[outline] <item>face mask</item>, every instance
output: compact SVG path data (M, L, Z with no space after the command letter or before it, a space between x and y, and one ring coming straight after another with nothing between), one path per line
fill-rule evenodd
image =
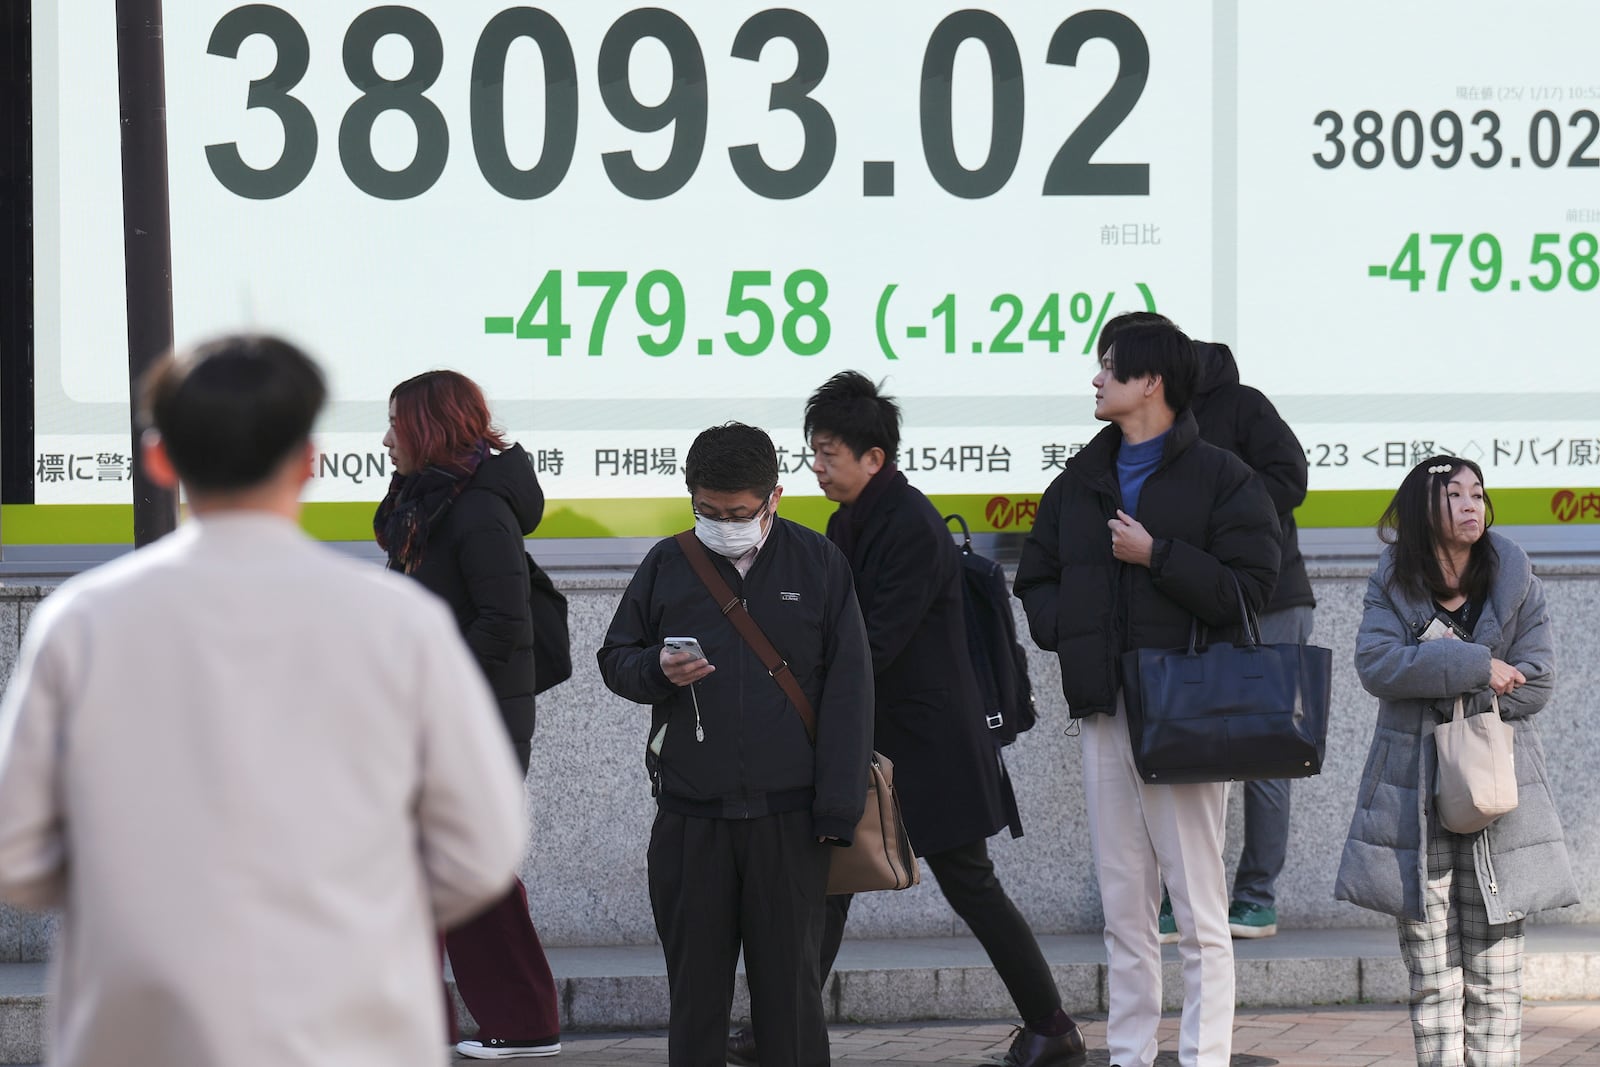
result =
M706 548L729 559L738 559L757 546L763 536L762 516L766 506L748 521L738 522L718 521L696 514L695 523L696 536Z

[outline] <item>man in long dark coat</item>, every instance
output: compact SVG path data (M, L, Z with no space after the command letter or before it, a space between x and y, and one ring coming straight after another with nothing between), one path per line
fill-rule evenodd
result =
M900 434L899 407L861 374L849 370L833 376L808 399L803 427L815 453L813 470L825 495L841 505L828 521L828 535L850 562L871 651L875 685L875 747L893 762L897 789L912 846L925 860L945 897L984 947L1015 1002L1023 1024L1004 1062L1029 1067L1075 1067L1086 1059L1082 1033L1063 1009L1060 994L1031 930L999 883L987 850L987 838L1006 827L1015 803L984 717L969 654L963 609L960 553L937 509L895 466ZM822 975L826 977L838 952L851 897L831 896L822 949ZM730 1038L730 1061L755 1063L753 1043L743 1031Z

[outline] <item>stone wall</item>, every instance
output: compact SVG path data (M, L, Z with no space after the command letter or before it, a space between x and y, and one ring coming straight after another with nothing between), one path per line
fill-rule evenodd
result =
M546 942L556 945L625 944L654 940L645 880L645 850L653 808L642 760L649 711L613 696L601 683L593 657L628 574L619 572L555 574L571 601L575 678L542 697L528 793L534 831L524 870L536 922ZM991 845L1001 877L1020 909L1038 932L1070 933L1097 930L1101 919L1086 830L1077 738L1065 734L1068 721L1054 657L1034 651L1031 666L1040 709L1040 724L1006 752L1028 834L1015 842L1002 833ZM1313 570L1318 605L1314 641L1334 650L1334 704L1324 773L1295 784L1289 860L1278 886L1280 923L1297 927L1380 926L1391 920L1332 900L1332 884L1376 712L1376 701L1361 690L1351 666L1366 569L1321 567ZM1550 923L1600 921L1600 784L1600 718L1594 711L1600 676L1600 575L1581 567L1542 568L1556 630L1560 673L1555 698L1538 720L1549 756L1549 770L1584 904L1540 917ZM850 933L862 937L933 936L964 932L929 879L906 893L865 895L852 910ZM9 677L19 636L44 589L0 587L0 681ZM37 959L48 940L48 926L38 919L0 913L0 959ZM1230 801L1229 868L1240 849L1240 788Z

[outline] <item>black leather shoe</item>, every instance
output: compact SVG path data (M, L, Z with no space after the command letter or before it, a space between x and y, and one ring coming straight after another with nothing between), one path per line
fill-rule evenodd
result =
M757 1047L752 1029L747 1027L734 1031L728 1036L726 1046L726 1059L728 1063L744 1067L758 1067L759 1063Z
M1075 1023L1066 1033L1058 1035L1045 1035L1022 1026L1019 1030L1002 1062L1005 1067L1081 1067L1087 1061L1086 1045L1080 1029Z

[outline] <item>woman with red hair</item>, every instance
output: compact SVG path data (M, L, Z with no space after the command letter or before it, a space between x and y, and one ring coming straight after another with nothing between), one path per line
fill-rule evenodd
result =
M497 700L514 750L526 775L535 720L533 640L528 562L524 540L542 518L544 498L529 456L494 427L482 391L471 379L452 371L431 371L403 381L390 393L388 430L383 439L396 471L373 520L377 541L387 551L390 568L412 576L448 603ZM476 1038L456 1044L457 1051L468 1058L491 1059L552 1055L560 1051L556 992L552 973L529 915L525 888L518 878L505 898L480 916L446 933L445 941L460 994L480 1028Z

